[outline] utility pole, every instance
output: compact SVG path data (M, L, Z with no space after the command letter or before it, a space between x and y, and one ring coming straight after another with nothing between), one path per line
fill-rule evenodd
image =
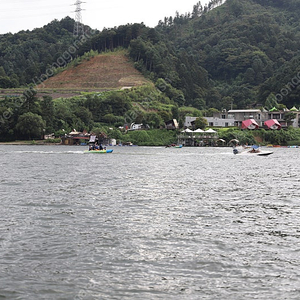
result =
M76 1L73 5L77 6L76 7L75 12L76 13L75 18L75 22L73 32L73 36L76 37L77 37L84 34L84 25L82 24L82 20L81 11L84 9L81 9L81 4L86 2L79 1L81 0L76 0Z

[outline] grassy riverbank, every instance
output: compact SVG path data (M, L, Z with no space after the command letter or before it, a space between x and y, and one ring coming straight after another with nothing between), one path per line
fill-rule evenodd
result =
M267 130L263 129L255 130L243 130L236 128L214 128L218 133L219 138L225 140L227 145L230 140L235 139L239 140L240 144L255 144L266 145L271 144L275 145L288 146L296 145L300 146L300 128L291 128L279 130ZM177 136L179 132L168 130L152 129L150 130L145 130L131 131L124 133L112 134L111 138L116 138L118 142L123 143L130 142L135 145L142 146L163 146L177 142ZM57 145L61 144L61 140L59 139L45 140L21 140L5 142L1 142L0 144L5 145Z
M21 140L5 142L0 142L0 145L60 145L61 143L61 139L56 139L52 140Z

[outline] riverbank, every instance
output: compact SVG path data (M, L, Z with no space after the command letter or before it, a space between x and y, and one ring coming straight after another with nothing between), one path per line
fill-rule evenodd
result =
M46 140L24 140L20 141L16 141L4 142L0 142L0 145L61 145L61 143L57 143L49 142Z
M272 145L289 146L300 146L300 128L287 128L289 129L273 130L267 130L263 129L255 130L242 130L238 128L213 128L216 130L219 140L223 140L223 146L228 146L231 140L238 140L239 144L249 144L247 145L257 144L265 146L272 144ZM140 146L164 146L178 142L178 136L180 131L165 130L157 129L151 129L149 130L143 130L129 131L126 133L120 133L112 135L111 138L115 139L121 144L130 143ZM21 140L5 142L0 142L1 145L61 145L61 141L59 137L58 139L46 140Z

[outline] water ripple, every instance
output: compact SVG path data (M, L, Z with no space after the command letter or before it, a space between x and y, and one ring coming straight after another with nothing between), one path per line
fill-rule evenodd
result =
M0 280L0 298L7 299L223 299L298 299L300 271L299 250L300 237L299 171L295 161L299 160L299 149L275 149L274 155L267 157L240 157L232 155L231 149L193 148L172 149L139 147L115 147L113 155L81 155L84 149L80 147L28 146L24 149L17 146L1 146L0 194L2 203L0 215L0 262L2 266Z

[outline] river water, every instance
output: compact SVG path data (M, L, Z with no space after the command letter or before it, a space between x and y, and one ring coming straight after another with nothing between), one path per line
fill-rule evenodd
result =
M300 149L274 149L274 154L268 157L248 156L233 156L231 148L213 148L113 147L113 154L83 154L84 147L74 146L16 146L0 145L0 198L1 202L0 219L0 299L186 299L300 299L300 214L299 169Z

